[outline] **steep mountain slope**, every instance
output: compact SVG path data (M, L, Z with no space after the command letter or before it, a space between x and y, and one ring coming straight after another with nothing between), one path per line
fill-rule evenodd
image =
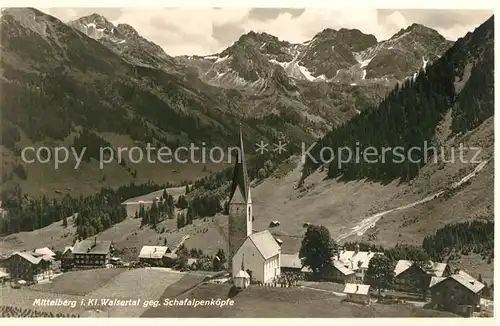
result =
M421 69L425 69L427 65L432 63L441 57L446 50L452 46L453 42L447 40L436 31L419 24L413 24L407 28L401 30L389 39L381 42L376 45L362 51L356 53L357 59L365 69L366 73L364 77L368 79L387 78L400 80L412 74L417 72Z
M493 91L494 87L493 70L494 55L493 50L493 17L475 30L456 42L442 57L415 78L406 80L402 85L395 88L380 104L377 108L363 112L348 123L334 130L321 139L308 156L304 175L326 163L330 177L342 177L348 180L368 178L379 181L389 181L400 178L403 182L415 177L431 155L430 147L441 145L436 129L447 113L451 111L452 136L473 129L494 113ZM345 152L330 162L331 155L325 158L322 154L324 147L336 149L345 147L360 151L362 159L349 160L349 154ZM374 161L362 153L375 149L378 159ZM342 165L338 162L342 160L347 160Z
M298 161L295 170L283 176L277 175L258 184L252 191L256 231L268 228L270 221L279 219L282 224L269 230L283 241L283 253L295 253L299 250L305 222L327 226L334 237L340 241L363 240L389 246L399 243L421 244L425 236L450 223L468 221L475 219L493 220L494 140L493 109L494 105L493 90L493 17L461 39L436 62L413 80L409 79L404 87L398 87L378 108L362 113L322 139L319 144L336 149L349 144L354 151L359 140L361 149L371 145L378 149L399 146L398 141L424 146L408 136L428 137L428 150L435 146L437 157L428 156L431 160L408 173L408 163L402 167L388 160L369 163L345 164L341 171L335 164L323 164L302 174L303 168ZM194 235L187 244L200 248L203 236ZM491 266L485 262L477 265L486 268L491 276ZM311 153L314 159L320 160L319 150ZM225 217L220 217L218 224L224 226ZM465 104L475 102L472 108ZM315 167L310 161L306 167Z
M181 73L166 54L157 46L140 37L128 26L113 27L105 19L83 20L79 28L87 24L98 41L50 16L32 8L11 8L2 11L1 30L2 143L7 150L2 181L29 183L30 177L36 179L36 184L56 183L62 180L70 181L79 174L69 171L64 172L38 168L44 164L25 165L20 160L20 149L30 145L54 145L61 142L68 146L75 145L75 136L81 133L90 134L80 145L90 148L94 156L89 164L94 164L100 146L110 143L115 147L124 146L166 145L173 149L190 143L225 146L232 145L238 131L238 122L247 118L254 104L241 94L208 85L194 76ZM289 123L283 122L270 124L263 120L244 125L245 140L252 144L260 139L271 141L279 136L296 143L312 138L308 131ZM140 169L150 177L148 165L135 166L125 159L124 165L113 163L108 166L110 173L119 181L127 183L135 178L134 169ZM103 185L93 184L95 189ZM123 175L134 175L131 179Z

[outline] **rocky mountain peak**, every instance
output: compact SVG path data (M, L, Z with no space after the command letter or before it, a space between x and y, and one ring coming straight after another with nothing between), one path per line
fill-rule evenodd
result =
M94 23L99 28L107 27L112 26L112 23L108 21L105 17L96 13L93 13L93 14L79 18L77 21L88 24L89 23Z
M390 38L390 40L399 40L403 38L418 38L425 37L436 38L445 41L445 38L435 30L426 26L417 23L413 23L413 24L407 27L402 29Z
M139 36L139 34L131 25L125 24L122 23L117 25L116 29L121 33L127 38L138 38Z
M95 13L70 22L68 25L84 33L94 39L99 40L102 44L121 55L135 64L164 68L169 71L175 70L176 68L172 58L166 54L160 46L144 38L129 24L121 23L116 26L104 17Z
M352 51L357 52L361 51L369 47L377 44L377 40L375 36L370 34L365 34L357 29L350 29L342 28L339 30L332 29L330 28L326 28L315 36L310 43L325 42L329 42L333 45L342 45L347 47Z

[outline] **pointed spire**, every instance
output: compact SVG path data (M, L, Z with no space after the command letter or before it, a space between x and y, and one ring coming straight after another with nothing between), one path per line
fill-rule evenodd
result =
M245 201L247 200L249 187L247 171L244 151L242 126L240 122L239 137L239 156L234 167L231 187L230 200L231 201L237 188L239 189Z

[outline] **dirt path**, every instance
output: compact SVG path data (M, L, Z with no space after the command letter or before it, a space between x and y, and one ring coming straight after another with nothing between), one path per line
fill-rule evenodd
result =
M376 222L381 218L386 215L395 211L399 211L407 209L430 201L442 195L446 190L442 190L426 197L425 198L415 202L388 210L374 214L364 219L349 231L343 234L336 238L337 242L344 239L354 235L360 236L364 234L367 230L375 226ZM454 189L460 186L468 181L477 175L484 167L488 163L488 159L478 164L474 170L470 173L457 182L451 185L448 189Z
M335 295L336 296L342 297L346 296L346 294L329 290L321 289L307 286L301 285L300 288L303 288L318 291L331 293Z

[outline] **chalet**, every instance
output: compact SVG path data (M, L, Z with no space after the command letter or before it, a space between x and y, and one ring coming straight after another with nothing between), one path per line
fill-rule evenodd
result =
M353 281L357 283L361 283L364 281L365 275L369 265L371 258L378 254L383 254L383 253L368 251L359 251L359 245L356 245L356 249L352 251L341 249L337 256L332 257L332 262L334 266L332 273L332 275L337 275L342 282L344 279L348 281ZM339 270L342 266L345 268L354 272L354 277L350 273L347 275ZM335 271L336 268L340 273L340 274ZM331 276L336 278L337 276Z
M24 280L30 282L37 282L44 279L49 279L53 274L53 264L54 258L47 255L40 255L30 252L22 251L24 252L15 252L3 261L6 271L10 276L10 280Z
M338 260L333 260L331 265L321 276L322 278L333 282L346 284L349 283L361 283L361 280L357 278L355 270L352 269L351 264L345 264Z
M73 253L74 247L72 246L66 246L61 256L61 269L64 271L70 270L74 265L74 257Z
M451 271L449 265L444 263L438 263L430 261L426 264L419 264L413 261L405 260L399 260L396 265L394 271L395 278L394 279L394 288L399 291L416 292L420 292L423 287L427 288L430 282L431 277L446 277L450 275Z
M233 267L232 273L233 277L240 272L242 263L248 269L244 270L250 275L253 280L263 283L271 283L276 276L280 275L280 258L281 250L274 238L268 230L266 230L250 234L233 257L232 265Z
M463 271L460 271L447 277L432 277L430 282L431 300L431 304L433 308L452 312L470 317L475 310L480 308L480 295L485 286L485 285Z
M345 300L351 302L364 304L366 305L370 303L370 297L369 293L370 285L361 284L357 284L347 283L345 286L343 293L347 295Z
M94 268L105 267L109 264L111 256L112 249L112 245L111 241L99 241L95 238L93 239L88 239L78 242L74 246L73 251L74 263L74 267L79 268Z
M303 267L302 264L301 260L298 253L294 254L281 254L281 264L280 266L281 272L289 272L300 273Z
M146 263L152 266L165 266L167 258L166 255L172 253L170 248L166 246L143 246L139 254L139 261Z

